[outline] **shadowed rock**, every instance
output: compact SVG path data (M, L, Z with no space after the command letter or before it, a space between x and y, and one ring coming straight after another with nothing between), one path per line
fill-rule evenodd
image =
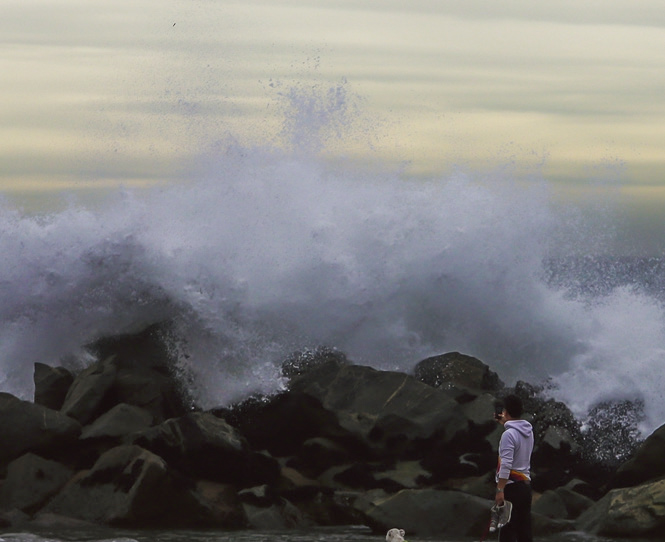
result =
M86 439L98 438L119 437L147 429L152 424L153 418L152 414L141 408L123 403L117 405L100 417L92 424L83 428L80 438L83 440Z
M500 390L505 386L495 372L491 371L489 367L477 358L456 352L452 352L441 355L434 356L421 361L414 367L414 374L416 379L433 387L442 387L453 386L473 389L477 390L496 391Z
M647 483L636 487L615 489L608 493L579 517L576 524L578 528L587 532L601 536L628 537L653 536L661 540L665 526L665 478L654 482Z
M0 487L0 509L10 509L15 508L30 513L35 510L50 497L57 493L73 475L73 471L57 462L45 459L29 452L10 463L7 470L7 477Z
M93 420L102 413L101 408L106 395L114 381L117 370L112 356L103 361L97 362L78 374L68 392L61 410L65 414L77 420L82 424L86 424Z
M189 475L226 483L239 483L249 485L266 482L275 482L279 476L279 466L273 458L250 450L246 440L228 423L208 412L194 412L179 418L169 420L157 426L128 436L126 442L139 445L157 454L167 460L170 465Z
M169 475L165 461L154 454L137 446L119 446L108 451L101 456L90 471L81 471L68 486L49 503L44 511L92 522L115 525L141 526L173 523L174 513L179 517L178 508L189 495L185 492L176 490L172 479Z
M425 537L455 537L476 536L483 531L488 522L492 501L455 491L441 491L433 489L403 490L386 498L373 500L370 507L362 509L367 524L377 533L384 533L397 524L410 535Z
M34 399L34 403L56 410L60 410L63 404L68 391L75 378L70 371L62 367L53 367L40 363L35 363L34 368L34 382L35 388Z
M0 393L0 435L2 435L2 445L0 445L0 465L5 464L27 452L43 453L48 457L53 457L74 445L81 431L81 427L78 422L63 414L43 406L23 401L8 393Z
M665 424L654 431L641 445L637 450L633 457L619 467L613 482L614 487L620 487L633 486L640 483L660 477L665 475Z

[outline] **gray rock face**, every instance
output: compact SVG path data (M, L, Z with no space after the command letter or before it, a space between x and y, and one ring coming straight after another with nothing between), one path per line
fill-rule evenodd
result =
M488 524L492 501L455 491L442 491L433 489L413 490L405 489L385 498L379 498L371 502L369 506L362 504L362 511L367 523L377 532L384 532L397 525L405 530L409 536L435 537L455 537L478 536Z
M635 485L650 480L658 478L665 475L665 424L654 431L642 444L638 449L633 457L619 467L614 480L615 487L623 487Z
M456 352L452 352L435 356L420 361L415 367L414 372L416 379L429 385L435 387L455 386L477 390L498 391L504 387L503 383L495 372L491 371L489 367L477 358Z
M113 362L113 356L103 361L95 363L83 371L76 377L66 396L61 412L77 420L82 424L87 424L101 414L100 409L107 393L114 381L117 370L116 366Z
M228 423L208 412L195 412L178 418L169 420L157 426L128 436L127 442L139 445L154 452L167 460L169 464L191 475L223 483L242 481L250 485L270 480L274 481L279 475L279 467L274 459L249 450L246 440Z
M10 463L7 470L7 477L0 487L0 509L8 510L14 508L27 512L34 511L50 497L57 493L73 475L72 470L54 461L47 460L29 452Z
M72 373L63 367L53 367L40 363L35 363L34 370L34 382L35 386L34 403L56 410L60 410L64 402L67 393L74 380Z
M602 536L627 537L653 536L660 540L665 526L665 478L657 481L634 487L617 489L612 490L579 517L576 524L579 529Z
M2 435L2 444L0 448L0 465L12 460L29 451L38 453L42 451L52 454L61 451L74 444L81 431L81 427L78 422L61 413L40 405L21 400L8 393L0 393L0 435Z
M100 417L91 425L84 427L80 437L82 440L96 438L119 437L140 431L149 428L153 420L153 415L141 408L122 403L117 405Z
M176 499L165 461L154 454L137 446L119 446L108 451L99 458L91 470L80 472L71 483L48 504L44 511L96 523L138 525L149 524L162 518L166 511L170 510Z
M337 414L341 426L351 432L362 436L374 442L385 440L393 436L402 436L409 439L430 437L436 432L443 432L451 438L459 431L466 429L466 420L460 414L458 403L444 393L418 381L409 375L388 371L378 371L369 367L328 363L313 369L302 376L291 381L291 390L308 394L318 399L325 408Z

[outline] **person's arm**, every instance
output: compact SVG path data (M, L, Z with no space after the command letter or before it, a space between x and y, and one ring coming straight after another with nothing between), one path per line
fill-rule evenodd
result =
M507 483L508 479L500 478L499 479L496 490L495 499L496 504L501 505L504 501L504 489Z
M499 447L500 463L500 469L498 475L498 480L496 489L495 500L496 504L502 504L504 500L504 489L507 484L511 468L512 468L515 446L511 433L508 429L502 436Z

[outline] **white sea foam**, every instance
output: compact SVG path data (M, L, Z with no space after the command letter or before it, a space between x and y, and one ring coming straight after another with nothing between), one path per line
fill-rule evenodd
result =
M174 320L182 362L194 375L193 386L203 407L226 403L252 392L277 390L281 385L277 363L293 350L320 345L336 346L356 362L383 368L409 370L424 356L456 350L480 357L510 383L517 379L536 381L552 378L555 395L568 401L580 415L602 398L643 398L647 409L646 431L665 421L661 368L665 359L664 308L654 295L621 287L598 296L554 286L545 279L544 263L549 257L577 251L596 233L570 221L555 203L546 180L530 179L526 186L502 170L492 174L457 173L426 180L404 179L402 172L343 167L299 149L253 148L231 144L215 156L207 154L183 182L136 194L124 193L94 211L76 205L49 216L27 217L6 205L0 209L0 381L2 389L30 399L33 362L83 364L81 346L101 336L137 330L153 321Z

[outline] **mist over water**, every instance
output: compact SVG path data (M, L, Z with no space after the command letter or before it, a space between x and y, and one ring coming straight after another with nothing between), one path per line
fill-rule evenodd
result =
M284 125L294 130L291 148L267 143L261 148L228 143L215 155L206 154L179 183L139 192L120 191L95 211L74 204L58 213L28 217L5 203L0 212L0 389L31 399L33 362L81 368L91 361L82 346L102 336L137 331L154 322L173 321L175 349L184 368L192 374L195 394L204 408L227 403L252 393L280 390L279 362L292 351L324 345L340 349L355 363L408 371L425 356L456 350L481 358L510 385L519 379L535 383L550 380L551 393L582 415L601 400L643 399L647 417L643 428L646 432L665 422L662 367L665 360L665 317L661 290L643 287L641 276L626 276L601 290L590 288L617 270L610 265L596 268L598 279L588 278L589 267L562 268L553 280L551 263L582 254L607 224L588 226L556 203L546 179L514 179L505 167L483 174L460 171L427 180L406 178L401 170L359 167L322 158L331 128L342 140L349 115L348 97L339 86L318 96L286 92L290 105Z

